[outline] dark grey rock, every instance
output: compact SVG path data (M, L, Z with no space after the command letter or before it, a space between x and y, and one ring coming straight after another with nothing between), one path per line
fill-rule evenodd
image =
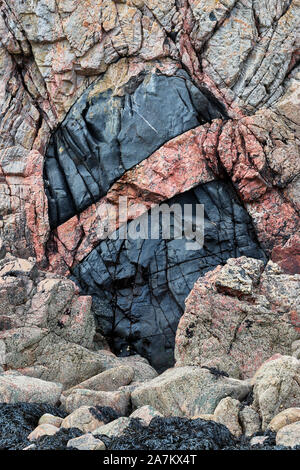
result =
M95 85L88 88L71 109L63 122L52 136L47 150L44 169L45 188L49 203L49 215L51 227L56 227L100 199L123 173L149 156L164 143L190 129L215 118L225 117L225 113L219 103L212 97L208 97L194 86L186 72L180 71L177 76L169 77L157 73L150 75L142 74L139 79L128 84L125 95L121 97L113 95L111 90L89 97Z
M121 356L139 354L147 358L156 370L161 371L173 364L174 339L178 323L184 309L184 302L198 277L220 264L224 264L230 258L244 255L265 260L265 256L257 242L250 218L238 200L232 187L224 181L216 181L201 185L194 189L170 199L166 204L192 204L194 208L199 202L205 206L205 240L202 250L186 250L187 238L163 240L160 227L160 239L133 240L129 238L125 240L119 238L115 240L109 239L103 241L73 270L73 280L79 284L84 292L93 296L93 307L101 333L108 339L114 352ZM150 216L148 213L149 225L151 226Z

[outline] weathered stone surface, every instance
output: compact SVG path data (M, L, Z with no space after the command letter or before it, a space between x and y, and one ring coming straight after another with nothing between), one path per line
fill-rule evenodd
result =
M92 412L91 408L88 406L82 406L76 409L70 414L65 418L63 420L61 424L61 428L77 428L86 433L92 431L104 423L98 420Z
M128 426L130 422L130 418L126 417L121 417L116 420L112 421L112 422L105 425L99 427L93 431L93 434L97 436L104 435L109 436L107 437L112 437L121 435L124 430Z
M259 415L254 409L249 406L245 406L240 410L239 415L239 422L240 422L243 434L248 437L261 430L261 421Z
M276 444L288 447L292 447L299 446L300 444L300 423L298 420L298 422L282 427L278 432L276 436Z
M61 225L52 233L53 243L47 251L47 255L51 269L65 274L74 265L78 264L91 250L95 245L119 228L120 224L130 219L135 219L156 204L187 190L200 183L206 183L216 178L214 172L211 168L218 170L216 140L221 121L217 120L210 125L201 126L191 130L171 140L138 165L125 173L111 188L105 197L85 210L80 214ZM120 214L119 201L120 196L127 197L128 213ZM207 153L209 157L209 164L205 158Z
M77 438L72 439L68 441L67 446L78 450L104 450L106 449L105 445L100 439L96 439L91 433L88 433L84 435Z
M300 359L300 340L297 340L293 342L291 348L292 352L292 356L297 357L295 358Z
M132 381L133 383L144 382L150 380L154 378L158 375L154 368L150 366L146 358L144 358L138 355L132 355L134 356L120 357L119 359L122 364L130 366L134 371L134 376Z
M50 382L30 377L20 375L0 374L0 402L5 403L15 403L19 402L36 403L47 403L55 406L58 402L62 391L62 385L58 383Z
M118 413L123 416L127 414L129 409L129 403L130 395L128 392L122 391L107 392L103 391L95 391L89 390L79 389L74 391L65 399L65 407L67 412L70 413L83 406L107 406L112 408Z
M153 418L157 416L161 416L162 417L163 415L151 406L147 405L146 405L139 408L133 412L130 416L130 418L136 418L141 419L145 424L149 425Z
M63 420L63 418L46 413L47 414L42 415L40 419L39 420L39 425L44 424L50 424L57 427L58 428L60 427Z
M108 221L118 230L118 223L113 223L118 195L130 194L132 211L127 221L137 217L154 205L204 183L225 177L232 183L252 221L258 241L268 256L288 273L300 273L299 236L299 81L297 28L299 0L270 2L224 0L222 4L215 1L136 0L128 2L107 0L35 1L8 0L0 5L0 233L7 251L20 258L35 257L42 268L66 275L103 240L103 228ZM76 340L70 355L74 359L68 364L64 353L73 340L68 339L66 349L57 348L57 336L51 333L40 338L43 333L31 324L21 332L25 341L24 362L19 354L13 359L24 372L52 380L47 361L51 355L55 358L53 375L69 387L99 372L98 359ZM60 162L68 168L54 174L75 175L68 180L73 192L75 212L70 211L73 201L63 195L67 184L61 179L57 184L58 196L67 203L59 215L77 214L55 230L50 230L48 201L44 189L44 159L51 149L47 144L63 131L61 146L71 157ZM86 111L81 114L83 133L69 139L64 125L92 88L94 92L87 101ZM116 155L114 148L125 148L122 169L115 165ZM100 116L104 117L101 123L101 137L89 123L100 122ZM18 299L27 295L25 287L17 286ZM101 102L93 117L91 111L99 97ZM86 374L81 364L83 356L89 365ZM19 332L19 328L8 347L9 354ZM293 315L292 324L298 325L297 310ZM129 169L144 157L148 157L135 168ZM203 124L215 117L227 118ZM145 208L138 212L138 205L146 202ZM136 118L137 112L149 121ZM174 135L195 127L171 140ZM155 113L155 124L148 118ZM114 184L106 195L107 188L114 180ZM106 99L107 111L101 108ZM120 128L117 120L125 120ZM116 134L120 142L112 142ZM107 170L106 161L113 163ZM118 102L124 115L118 112ZM166 89L164 82L173 84ZM117 172L110 175L111 167ZM126 168L126 173L116 181Z
M262 418L262 429L265 430L275 416L280 412L288 408L298 407L300 399L300 361L293 357L289 356L282 356L278 355L263 364L256 373L253 379L254 385L253 391L254 395L253 407L259 412Z
M219 157L239 191L249 200L249 195L257 197L266 191L265 199L253 201L248 209L256 220L259 239L266 239L267 248L280 250L297 231L297 215L287 199L297 199L297 148L297 111L299 75L296 68L297 46L295 39L298 3L294 0L287 5L283 0L276 7L249 1L237 5L231 0L220 5L213 2L181 2L152 0L147 2L115 3L110 0L98 1L47 2L39 0L33 5L11 0L1 5L0 19L1 39L1 110L2 116L0 145L1 157L0 210L4 223L0 228L9 249L18 256L35 256L44 266L49 262L44 252L49 238L48 210L43 185L43 162L49 135L65 117L72 104L79 100L93 81L100 94L112 89L116 100L124 95L123 87L130 81L131 89L140 73L157 75L157 69L167 80L181 79L183 66L201 94L216 106L212 93L226 109L231 123L224 123L224 133L211 126L212 147L205 157L209 162L212 153L219 147ZM293 269L299 270L299 256L292 264ZM290 269L287 255L283 264ZM173 105L181 106L179 96ZM228 142L231 151L223 151ZM242 115L245 110L251 116Z
M188 224L188 218L184 204L192 205L196 217L197 204L205 204L205 230L208 238L203 247L190 248L189 236L182 225L176 224L177 238L165 239L161 224L157 224L158 236L150 238L135 239L136 223L147 223L147 231L154 225L151 212L128 224L128 238L123 241L121 229L116 234L116 239L105 240L77 267L73 271L73 279L79 283L83 291L93 296L93 309L97 318L100 331L108 338L113 349L117 354L127 355L131 352L144 355L157 370L161 371L173 365L174 334L183 311L185 299L200 273L203 273L234 255L246 255L264 258L264 254L256 242L250 220L228 184L220 181L202 185L168 201L169 208L177 203ZM176 227L173 218L172 226Z
M187 365L216 366L225 371L231 376L239 378L251 377L263 362L275 353L290 354L292 343L299 338L299 310L300 280L299 275L290 276L283 273L279 267L270 261L261 274L262 264L256 260L243 257L229 260L225 267L219 267L198 280L186 302L186 309L177 329L175 353L177 365Z
M213 413L221 399L230 396L237 399L243 399L250 390L249 385L242 381L225 377L219 377L212 374L209 370L198 367L179 367L170 369L151 381L147 382L134 390L131 397L134 408L139 408L148 404L166 416L184 416L191 417L204 413Z
M56 227L97 201L106 194L111 185L125 172L149 156L163 144L172 138L208 120L222 117L221 106L217 107L212 103L193 85L188 76L182 72L179 76L170 77L156 74L148 75L142 74L136 78L135 83L124 85L125 96L115 96L112 88L100 94L97 82L82 95L53 136L48 146L44 169L45 187L49 203L49 215L51 227Z
M56 426L49 424L43 423L45 424L41 424L36 428L28 435L28 439L29 441L33 441L38 439L43 436L50 436L56 434L59 430Z
M130 384L133 379L134 375L134 371L132 367L128 366L121 366L119 367L111 368L83 382L76 385L70 389L64 391L64 396L68 396L76 389L82 389L100 391L113 391L117 390L121 387Z
M77 287L72 281L53 275L38 271L34 262L17 258L7 254L6 258L0 261L0 296L1 300L0 315L1 326L0 337L5 347L5 356L3 362L7 368L20 370L23 374L51 381L57 381L68 387L92 376L105 369L101 354L92 350L95 331L95 324L93 314L91 310L91 298L80 296Z
M268 438L268 436L254 436L250 441L250 445L253 446L259 445L263 445L264 443Z
M276 415L271 421L268 426L268 428L275 432L277 432L283 427L292 424L292 423L300 421L300 408L289 408L285 410Z
M214 416L217 422L225 425L230 431L234 436L238 437L242 434L242 430L239 421L239 414L241 407L241 403L237 400L230 397L226 397L221 400L214 411Z

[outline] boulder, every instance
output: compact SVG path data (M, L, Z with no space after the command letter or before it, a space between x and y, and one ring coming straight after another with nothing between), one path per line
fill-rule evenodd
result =
M75 389L85 389L97 391L116 391L121 387L130 384L134 377L135 373L133 368L129 366L121 366L109 369L83 382L76 385L70 389L64 391L64 395L67 396Z
M291 447L300 446L300 422L298 421L283 427L277 432L276 439L276 444L288 447Z
M220 423L226 426L229 430L234 436L238 437L242 434L242 430L239 421L239 414L241 407L241 403L237 400L230 397L226 397L221 400L214 411L214 415L216 422Z
M108 437L113 437L121 435L123 432L128 426L131 420L127 417L121 417L105 425L99 427L93 431L93 435L98 436L105 435Z
M260 435L262 436L254 436L250 441L250 446L255 446L260 445L258 446L263 446L265 441L268 440L268 436Z
M285 409L297 407L300 402L300 361L294 357L277 355L264 363L257 371L253 379L254 386L253 391L254 396L253 407L260 413L262 420L262 429L265 430L276 415Z
M127 365L133 368L134 372L134 376L132 381L133 383L140 382L144 382L152 379L158 376L157 372L149 363L146 359L138 355L126 356L128 357L119 358L122 364Z
M130 416L130 418L134 418L141 419L145 424L149 425L153 418L157 416L158 416L162 417L163 415L151 406L147 405L146 405L139 408L133 412Z
M2 375L0 377L0 402L5 403L15 403L19 402L36 403L47 403L53 405L57 404L61 395L62 389L62 385L58 383L50 382L30 377L19 375Z
M300 408L288 408L276 415L271 421L268 426L269 429L274 432L277 432L283 427L294 423L300 421Z
M291 346L292 352L292 356L297 357L295 358L300 359L300 340L299 340L292 342L292 348Z
M213 413L221 399L230 396L237 399L242 399L249 393L250 389L249 384L239 380L217 375L215 375L207 369L198 367L178 367L168 370L156 378L138 387L133 391L131 396L133 407L137 409L143 406L148 405L154 408L165 416L183 416L192 417L199 414L208 414Z
M93 414L93 408L88 406L82 406L76 409L64 419L61 423L61 428L77 428L86 433L90 432L100 426L104 424L104 423L98 420L95 411Z
M54 416L48 413L42 415L38 423L39 425L44 424L50 424L57 427L58 429L61 425L63 420L63 418L56 416Z
M33 441L38 439L43 436L48 435L46 436L51 436L57 433L59 430L56 426L49 424L43 423L45 424L41 424L34 429L28 436L28 441Z
M123 391L106 392L104 391L97 391L81 389L75 389L66 399L64 404L67 412L70 413L83 406L105 406L110 407L118 413L123 416L127 414L129 409L130 401L130 393Z
M186 309L177 329L175 350L176 366L195 365L217 367L235 378L248 378L252 377L261 364L275 353L286 354L291 354L292 344L299 339L299 309L298 300L300 296L300 275L286 275L273 261L268 263L264 270L262 262L251 258L242 257L235 259L230 259L224 267L220 266L198 279L186 301Z
M67 448L73 448L79 450L83 450L87 451L94 450L105 450L106 448L104 443L100 440L95 438L91 433L88 433L84 435L70 440L69 440L67 444Z
M259 415L254 409L249 406L245 406L240 410L239 415L239 421L244 435L248 437L249 437L258 432L261 430L261 421Z

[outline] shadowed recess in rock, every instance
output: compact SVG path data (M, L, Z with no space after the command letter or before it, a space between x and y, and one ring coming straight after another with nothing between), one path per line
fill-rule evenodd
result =
M93 307L101 333L110 340L111 348L119 355L124 356L137 353L147 358L159 372L174 364L174 339L178 323L184 309L184 302L198 277L233 257L246 256L265 259L265 255L258 245L250 218L238 200L232 187L225 181L213 181L176 196L166 202L169 206L177 202L183 208L183 204L191 204L195 210L197 204L203 204L205 216L204 233L204 245L202 249L187 250L186 244L187 240L183 235L181 239L163 239L161 221L159 239L118 239L119 230L115 233L116 240L108 239L101 242L73 271L73 280L79 284L84 292L93 296ZM147 212L149 227L151 224L151 216ZM127 228L132 224L137 221L130 221ZM171 227L174 221L171 216Z
M212 97L208 98L199 89L195 87L187 74L181 70L174 76L167 76L156 73L150 74L143 73L131 80L124 86L124 96L114 95L111 89L101 93L94 91L97 83L88 88L71 109L64 121L52 136L47 150L44 168L45 190L48 198L50 224L52 228L56 227L83 210L106 194L111 185L126 171L145 159L166 142L192 128L216 118L225 118L226 114L221 105Z

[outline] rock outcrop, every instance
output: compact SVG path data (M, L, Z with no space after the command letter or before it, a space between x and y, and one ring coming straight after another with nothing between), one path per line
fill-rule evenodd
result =
M285 275L277 265L270 261L265 268L262 262L258 260L242 257L237 259L230 259L224 267L219 266L215 270L208 273L197 281L186 302L186 310L179 324L176 337L175 355L178 366L189 365L197 365L213 367L218 367L233 377L242 378L252 377L261 364L275 353L291 355L293 342L299 339L300 332L299 313L300 275Z
M299 445L298 407L299 403L300 313L300 267L299 50L298 38L299 0L251 0L218 2L214 0L35 0L0 0L0 397L0 424L4 422L0 448L57 449L125 449L143 445L181 448L183 441L200 449L249 448ZM163 202L165 207L204 204L204 241L191 250L187 232L175 233L176 217L171 218L171 235L164 237L164 221L157 223L158 237L147 238L138 229ZM193 233L196 219L182 212L177 219ZM91 431L100 423L107 427L103 439ZM174 364L174 336L177 366L157 375ZM17 439L12 431L18 422L21 429ZM118 203L126 197L126 212ZM69 417L53 406L65 407ZM68 423L66 429L52 423ZM131 235L123 240L124 230Z
M62 383L65 388L72 386L88 378L105 369L105 361L101 355L97 353L94 346L95 324L93 314L91 310L91 298L86 296L80 296L78 289L72 281L52 274L48 274L38 270L34 261L19 259L8 254L5 258L0 261L0 291L1 303L0 320L1 324L0 341L3 346L4 356L1 360L3 366L7 369L16 369L26 375L49 381L56 381Z

